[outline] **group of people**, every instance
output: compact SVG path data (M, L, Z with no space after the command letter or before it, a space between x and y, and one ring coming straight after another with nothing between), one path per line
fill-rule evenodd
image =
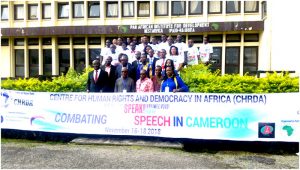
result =
M147 36L142 36L139 45L136 38L128 38L125 40L119 38L115 41L106 40L106 47L101 52L101 57L95 59L92 63L94 70L88 73L87 88L87 92L188 92L189 90L183 81L180 76L180 72L184 67L200 63L208 64L209 61L213 52L212 46L208 42L206 37L204 37L203 45L199 49L195 47L192 39L188 40L188 44L185 44L182 40L182 36L178 34L175 43L171 36L167 37L164 33L159 41L154 37L149 41Z

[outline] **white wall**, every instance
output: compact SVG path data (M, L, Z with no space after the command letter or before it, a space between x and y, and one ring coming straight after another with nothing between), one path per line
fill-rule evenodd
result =
M296 70L299 75L300 67L300 45L299 41L300 41L299 25L300 17L299 6L300 2L296 1L289 0L283 1L272 1L274 0L266 2L268 3L268 19L270 19L271 25L271 50L271 70Z

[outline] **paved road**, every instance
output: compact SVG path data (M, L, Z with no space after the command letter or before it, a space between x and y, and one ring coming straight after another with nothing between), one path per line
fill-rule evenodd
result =
M187 152L182 149L177 147L169 148L165 148L149 146L139 146L99 145L86 145L70 143L66 144L59 143L51 144L47 143L25 142L4 142L1 146L1 169L15 169L24 168L29 169L33 168L44 169L72 169L102 169L106 168L125 169L132 168L136 169L155 168L181 169L186 168L194 169L195 168L200 169L205 168L210 169L214 168L222 169L228 168L233 169L237 168L242 169L246 168L249 169L257 168L262 169L299 169L299 157L295 154L275 155L270 154L235 151L220 151L215 153L201 152Z

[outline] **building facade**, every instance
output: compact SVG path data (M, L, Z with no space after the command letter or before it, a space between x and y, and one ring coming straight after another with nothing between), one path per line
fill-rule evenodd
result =
M272 21L270 15L272 3L264 1L225 1L211 1L207 0L199 1L192 0L174 1L151 0L145 1L135 0L131 1L125 0L105 1L71 0L13 1L7 1L1 0L1 77L35 77L39 75L60 75L67 72L68 68L73 66L78 72L89 66L91 59L99 55L107 39L147 36L159 38L163 33L169 36L183 35L185 42L189 39L193 39L198 48L203 42L203 37L207 36L214 49L213 58L215 62L214 67L220 69L222 74L230 74L235 73L243 75L247 72L254 73L258 70L297 70L289 65L276 66L276 56L272 54L272 34L271 27Z

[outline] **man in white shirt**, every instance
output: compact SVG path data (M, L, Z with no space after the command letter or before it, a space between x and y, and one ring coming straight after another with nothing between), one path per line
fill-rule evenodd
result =
M193 65L197 65L198 63L199 58L200 56L198 48L194 46L194 41L191 39L189 39L188 42L188 52L187 65L189 66Z
M200 58L201 62L207 65L209 64L209 59L210 61L213 52L213 48L208 42L208 41L207 37L204 37L203 42L203 43L200 47Z
M182 42L182 35L178 34L176 40L178 41L174 44L178 49L179 55L183 56L184 58L184 65L186 65L188 55L187 57L188 47L186 44L187 43Z

